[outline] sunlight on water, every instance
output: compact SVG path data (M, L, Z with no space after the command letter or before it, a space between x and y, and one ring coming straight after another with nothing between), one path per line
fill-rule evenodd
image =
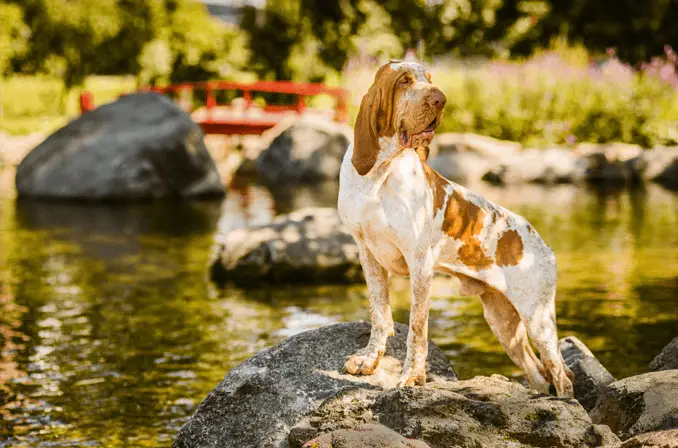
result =
M0 184L0 260L0 446L166 446L205 396L233 366L266 347L299 332L336 322L369 319L364 286L271 287L253 291L214 288L207 280L206 267L215 230L224 230L270 221L274 215L306 206L335 206L337 185L331 184L272 192L258 185L234 185L224 202L115 206L15 202L8 182ZM653 186L637 191L589 191L569 186L548 189L532 186L501 189L477 185L479 193L527 217L557 254L559 263L558 316L561 336L575 334L587 343L614 375L621 377L645 371L650 360L678 331L678 195ZM443 277L435 279L431 309L430 336L444 349L462 378L483 374L518 374L484 322L479 300L455 297L455 283ZM407 279L392 279L394 318L407 323L409 302Z

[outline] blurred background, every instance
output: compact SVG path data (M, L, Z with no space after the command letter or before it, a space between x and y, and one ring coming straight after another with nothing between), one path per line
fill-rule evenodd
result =
M77 114L77 95L81 86L90 89L98 103L109 101L141 84L226 79L244 81L267 79L321 82L348 87L353 97L352 116L373 75L375 65L390 58L416 57L434 67L434 80L443 87L450 101L442 130L469 131L530 144L619 141L647 146L677 143L678 102L675 46L678 42L678 31L672 22L678 13L678 5L673 0L634 1L464 0L331 0L320 2L309 0L76 0L3 0L0 4L1 129L13 135L54 129Z
M174 203L90 204L17 201L14 183L15 165L49 134L79 116L79 93L89 90L98 106L144 86L215 80L291 80L344 88L349 92L348 123L352 126L361 98L371 84L376 67L393 57L427 63L448 101L437 140L452 135L491 137L489 152L530 149L538 154L553 147L564 154L603 154L603 172L620 169L656 149L674 151L678 144L677 1L673 0L384 0L0 0L0 446L168 446L179 428L230 368L292 334L336 322L369 319L365 286L266 286L244 290L231 285L216 286L206 278L215 233L272 221L276 216L309 206L336 207L337 182L272 187L255 179L229 178L225 200ZM558 316L560 336L578 335L618 379L645 372L650 361L678 332L678 156L663 162L671 187L650 182L483 182L466 183L484 196L526 217L555 251L559 261ZM440 277L434 285L429 335L444 350L462 378L499 373L519 380L520 374L486 326L478 298L458 297L450 282ZM408 280L395 279L392 285L395 320L407 323L409 308ZM207 145L217 164L228 159L229 152L247 150L248 140ZM532 156L506 168L541 166L545 161ZM466 137L446 146L483 147ZM473 172L482 158L462 161ZM317 97L312 105L324 106L327 98Z

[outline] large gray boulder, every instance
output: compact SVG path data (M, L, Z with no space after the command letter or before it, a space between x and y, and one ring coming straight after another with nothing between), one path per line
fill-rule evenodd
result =
M616 380L598 360L583 342L574 336L570 336L559 340L559 346L566 364L572 371L574 375L574 389L575 397L584 408L589 411L595 407L600 389L608 385Z
M317 410L291 429L289 439L291 448L301 446L304 441L327 432L358 428L367 423L378 423L398 432L403 437L420 440L434 448L517 447L596 447L615 443L619 440L607 427L593 424L586 412L576 401L542 395L504 377L495 375L453 382L447 381L434 381L423 387L396 388L380 391L349 389L326 400Z
M255 356L229 372L224 379L207 397L180 431L174 442L174 448L203 447L297 448L303 446L320 446L329 440L336 440L338 444L360 439L360 444L347 446L371 446L376 432L384 434L383 446L416 445L414 439L434 447L594 447L616 443L620 440L605 426L595 425L577 401L543 395L498 375L459 381L442 352L430 341L427 365L427 384L422 387L395 388L406 352L407 326L396 323L395 335L389 339L385 355L374 374L369 376L354 376L341 373L346 357L366 345L371 327L366 323L344 323L301 333ZM404 440L382 427L398 433Z
M650 365L650 369L653 371L669 370L678 369L678 337L676 337L668 344L661 351L653 360Z
M345 151L353 139L352 129L344 124L337 123L320 116L307 114L299 117L285 121L272 130L273 134L267 134L266 138L270 140L268 146L262 150L255 162L258 175L267 183L274 184L305 182L313 182L331 179L337 180Z
M353 238L344 227L335 208L309 208L296 211L287 215L281 215L270 224L233 230L227 233L217 234L211 262L211 278L217 282L232 282L240 286L259 285L263 282L274 283L359 283L364 281L356 244Z
M19 196L58 199L93 200L127 200L169 198L174 199L224 195L224 189L215 165L204 144L202 130L168 98L154 93L142 93L125 96L116 101L88 112L51 135L27 155L16 169L16 185Z
M344 323L302 333L256 355L230 371L223 380L205 399L179 433L173 446L177 448L199 447L242 448L281 448L289 446L287 439L291 428L317 409L326 400L348 390L365 391L379 391L396 384L406 352L407 326L396 323L394 336L389 338L385 356L372 376L353 376L340 373L346 358L367 344L371 326L366 323ZM430 341L427 365L429 380L444 379L454 382L456 375L441 350ZM309 436L304 442L314 438Z
M626 439L647 432L678 428L678 370L667 370L658 372L652 372L623 379L615 382L600 390L597 404L590 414L593 421L597 423L607 425L622 439Z

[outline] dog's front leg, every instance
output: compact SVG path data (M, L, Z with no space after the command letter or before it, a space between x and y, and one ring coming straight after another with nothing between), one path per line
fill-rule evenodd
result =
M358 243L360 260L367 283L370 307L371 331L369 342L367 346L348 358L344 366L344 371L351 374L372 374L377 366L385 350L387 338L394 333L391 308L389 303L388 282L388 273L377 261L367 247L363 243Z
M409 330L407 342L407 353L401 378L398 383L398 387L418 385L424 385L426 381L426 361L428 350L428 319L430 303L429 298L431 283L433 276L433 255L429 249L418 255L410 262L411 304Z

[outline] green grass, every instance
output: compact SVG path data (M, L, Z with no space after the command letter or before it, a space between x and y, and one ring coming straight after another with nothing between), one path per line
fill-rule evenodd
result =
M92 91L96 105L100 105L117 99L121 93L134 91L136 85L134 77L93 76L87 79L83 87L74 89L66 95L62 81L57 78L53 78L37 76L16 76L6 79L0 80L0 100L2 104L2 115L0 119L0 129L11 134L29 134L35 132L51 132L79 115L79 94L84 89Z

